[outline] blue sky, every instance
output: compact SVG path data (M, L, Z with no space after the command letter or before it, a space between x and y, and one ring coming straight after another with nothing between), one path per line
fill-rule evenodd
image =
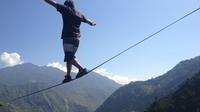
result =
M82 24L81 29L82 34L80 47L77 53L77 56L83 65L84 65L88 68L92 68L112 56L160 29L166 25L179 18L200 6L200 0L167 0L163 1L159 0L89 0L75 0L77 9L87 17L95 20L97 23L97 27L92 27L86 24ZM20 55L23 62L30 62L37 65L46 65L49 63L58 62L63 64L63 56L62 43L60 38L62 27L62 21L61 16L54 8L49 6L42 0L0 0L0 54L5 52L10 53L16 52ZM200 21L200 12L198 12L178 23L172 27L157 35L154 38L147 41L110 62L100 68L105 72L111 76L122 76L137 80L143 80L158 76L163 74L169 70L182 60L189 59L200 55L200 48L199 44L200 40ZM62 3L65 1L63 0L57 0L57 2ZM1 62L0 67L4 67L3 63Z

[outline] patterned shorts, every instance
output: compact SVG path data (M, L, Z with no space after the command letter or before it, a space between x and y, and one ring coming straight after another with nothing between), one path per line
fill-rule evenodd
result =
M63 49L65 54L64 61L65 62L71 61L72 59L76 58L75 55L76 52L79 46L79 39L77 38L66 38L68 39L63 39Z

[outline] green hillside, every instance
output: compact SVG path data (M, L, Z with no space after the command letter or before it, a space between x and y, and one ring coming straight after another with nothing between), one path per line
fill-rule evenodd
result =
M174 93L167 96L161 98L153 103L145 112L200 112L200 73L199 73L193 77L194 78L188 80L175 92Z

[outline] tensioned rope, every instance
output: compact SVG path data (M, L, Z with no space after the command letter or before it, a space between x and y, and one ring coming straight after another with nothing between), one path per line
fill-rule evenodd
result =
M187 17L200 10L200 7L196 9L187 14L173 22L166 26L156 32L152 34L140 41L136 43L124 50L115 55L104 62L95 67L87 72L87 74L91 72L105 64L119 56L131 49L137 46L147 40L153 37L159 33L163 31L173 25ZM13 99L7 102L6 103L8 104L16 101L29 96L45 91L47 91L48 90L64 84L66 83L61 83L59 84L58 84L48 87L32 93L21 96Z

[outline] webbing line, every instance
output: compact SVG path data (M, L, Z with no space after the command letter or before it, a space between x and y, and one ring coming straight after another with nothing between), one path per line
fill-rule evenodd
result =
M166 26L154 33L140 41L136 43L124 50L110 58L104 62L95 67L87 72L87 74L91 72L105 64L119 56L131 49L135 47L140 44L156 35L166 29L180 21L196 12L200 10L200 8L198 8L185 15L179 19L178 19L175 21ZM50 89L54 88L58 86L63 85L63 83L59 83L61 84L58 84L48 87L32 93L18 97L11 100L7 102L7 104L11 103L26 97L36 94L41 92L46 91Z

